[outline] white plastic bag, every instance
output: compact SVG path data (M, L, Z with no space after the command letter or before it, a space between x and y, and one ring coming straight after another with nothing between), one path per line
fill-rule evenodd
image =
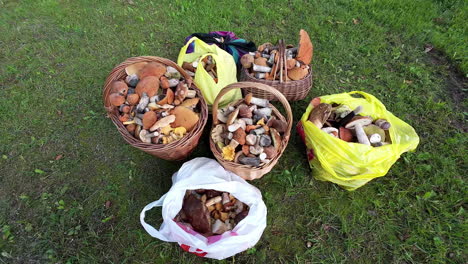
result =
M259 240L266 226L266 219L267 211L259 190L232 172L226 170L214 160L206 158L196 158L183 164L179 171L172 176L173 185L170 190L158 200L146 205L140 215L140 221L144 228L151 236L167 242L177 242L185 250L200 256L222 260L254 246ZM173 219L181 209L183 200L186 190L194 190L197 189L212 189L230 193L239 200L250 207L248 215L231 230L219 235L212 236L207 238L193 230L176 223ZM162 206L163 223L158 230L145 222L145 212L157 206Z

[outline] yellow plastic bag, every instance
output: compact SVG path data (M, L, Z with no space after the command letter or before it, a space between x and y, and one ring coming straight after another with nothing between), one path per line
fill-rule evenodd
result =
M206 71L203 67L198 67L195 75L194 82L201 91L204 98L208 105L211 106L221 89L230 84L237 82L237 73L236 64L232 56L228 53L215 45L209 45L196 37L192 37L180 51L177 62L179 66L182 66L183 62L191 62L198 60L200 66L201 62L205 57L210 55L216 63L216 71L218 79L217 84L214 80ZM223 107L231 102L239 99L242 97L240 89L236 89L231 91L224 96L222 101L218 104ZM187 48L194 41L194 52L186 54Z
M362 186L371 180L385 175L391 167L399 158L402 153L415 150L419 142L419 138L414 129L408 124L398 118L388 111L382 103L372 95L359 91L325 96L320 97L320 102L330 104L334 103L346 105L353 109L360 105L364 108L361 115L371 116L374 120L381 118L386 119L391 125L389 132L392 143L379 147L374 147L358 143L350 143L329 135L307 120L313 107L310 103L297 126L298 132L306 144L309 163L314 172L314 177L319 180L333 182L350 191L354 190ZM360 94L365 98L358 98L351 96L353 94Z

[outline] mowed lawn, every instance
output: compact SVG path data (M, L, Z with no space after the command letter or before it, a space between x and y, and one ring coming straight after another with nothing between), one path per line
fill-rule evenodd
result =
M307 30L315 46L313 88L305 100L291 103L296 123L313 97L356 90L368 92L380 99L392 113L412 125L420 136L420 144L415 152L403 154L386 176L372 181L356 191L348 192L333 184L315 180L308 165L304 147L294 130L286 151L272 172L251 183L260 189L268 209L267 228L256 246L221 263L464 263L468 262L466 213L467 205L467 112L468 34L467 30L468 8L466 1L412 1L400 0L378 1L193 1L172 0L56 1L51 0L25 1L0 0L0 263L215 263L185 252L175 243L166 243L150 237L139 224L139 212L146 204L160 198L171 187L171 176L183 163L157 159L126 144L104 111L101 96L104 80L115 65L132 56L153 55L175 60L186 36L192 33L216 30L230 30L242 37L260 44L284 38L287 43L297 44L300 28ZM208 144L209 123L198 147L191 157L212 157ZM160 210L153 210L148 217L150 223L158 226L162 223Z

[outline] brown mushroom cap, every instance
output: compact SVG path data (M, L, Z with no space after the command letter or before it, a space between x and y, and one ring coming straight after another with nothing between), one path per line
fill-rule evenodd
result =
M252 63L254 63L254 56L251 55L247 53L242 56L240 61L241 61L242 66L247 69L252 67Z
M117 93L121 95L126 96L128 91L128 85L123 81L113 81L111 85L111 93Z
M254 64L261 66L268 66L267 62L268 60L266 58L260 57L258 59L257 57L254 61Z
M347 142L351 142L353 138L353 136L350 130L344 127L340 127L339 130L339 135L340 139Z
M182 207L182 209L185 214L187 218L187 221L191 224L195 231L202 233L207 233L211 231L211 227L210 214L208 209L202 201L197 198L193 194L189 194L184 200Z
M159 78L154 76L147 76L139 82L138 83L136 87L135 92L141 97L144 92L146 92L149 97L151 97L157 94L159 87Z
M372 123L372 118L367 116L355 116L350 122L345 125L345 128L352 129L354 129L357 124L359 124L362 126L366 126Z
M130 124L126 126L127 131L128 131L132 136L135 130L136 126L135 124L134 124Z
M174 100L175 105L177 105L181 104L187 95L188 91L188 87L183 80L182 82L181 80L177 86L175 94L175 102Z
M172 104L174 100L174 96L175 97L173 90L172 92L172 89L166 89L166 97L161 100L158 102L156 103L159 105Z
M307 65L311 63L313 55L313 45L308 34L305 30L301 29L300 32L300 39L298 49L298 53L296 58L298 61L302 61L303 63Z
M183 101L181 105L182 106L190 108L195 108L198 103L200 99L199 97L195 97L195 98L188 99Z
M168 89L170 87L169 80L166 78L168 77L162 76L160 78L160 85L162 89Z
M154 125L154 124L157 120L157 116L156 112L152 111L147 111L143 116L142 123L143 121L143 129L148 129Z
M119 106L125 103L125 96L121 95L117 93L113 93L109 95L109 99L110 103L114 106Z
M163 64L156 62L151 62L147 64L138 72L138 76L140 80L141 80L148 76L154 76L158 79L166 73L166 66L163 65Z
M293 69L296 65L296 62L298 62L294 59L288 59L287 62L287 69L289 70Z
M251 102L253 96L252 93L247 94L244 98L244 100L249 106Z
M238 128L233 134L233 139L237 141L240 145L244 145L246 142L246 134L245 132L242 128Z
M273 143L274 146L277 151L280 151L281 149L282 144L281 137L279 133L276 129L272 128L270 128L270 133Z
M194 112L190 109L182 106L178 106L171 111L171 114L176 116L176 117L175 121L170 126L174 128L182 126L183 127L189 132L195 127L199 120L199 116Z
M232 112L230 113L227 119L226 125L227 123L228 127L229 125L233 124L239 113L239 108L237 108Z
M138 104L140 97L137 93L133 94L127 95L127 100L130 105L134 105Z
M129 75L137 74L141 69L145 67L146 64L148 64L148 62L137 62L139 63L135 63L126 67L125 70L126 74Z
M307 75L309 71L307 68L297 67L295 67L287 71L288 77L292 80L300 80L304 79Z

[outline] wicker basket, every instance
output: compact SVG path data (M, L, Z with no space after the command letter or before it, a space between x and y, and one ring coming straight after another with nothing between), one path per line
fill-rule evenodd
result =
M114 68L107 78L103 90L103 99L105 108L107 111L109 116L126 142L134 147L159 158L167 160L181 160L187 157L197 145L200 137L206 124L208 115L208 110L207 105L199 89L192 83L192 88L197 92L197 96L200 97L200 118L198 123L192 131L191 131L181 139L168 144L156 144L144 143L132 136L118 118L118 109L110 104L108 97L111 89L111 83L116 80L120 80L124 79L126 75L125 68L132 64L140 62L157 62L176 68L186 80L190 80L191 78L184 70L175 63L167 59L153 56L143 56L139 57L133 57L128 59Z
M302 80L282 82L275 80L274 81L268 80L258 79L254 77L249 75L248 70L242 67L241 72L240 80L242 81L255 82L265 84L273 87L284 95L288 101L296 101L304 99L308 94L312 86L312 68L310 68L309 74ZM274 95L270 93L263 90L252 87L245 90L251 93L256 97L263 98L274 101L278 100Z
M218 123L217 114L219 102L224 95L231 90L240 88L241 89L249 89L253 88L270 93L278 99L283 105L287 115L287 119L281 114L277 108L270 104L274 115L279 119L287 122L287 127L286 131L283 135L282 142L282 148L270 162L259 167L255 167L244 165L230 161L225 161L210 136L210 147L215 157L224 168L233 172L246 180L251 180L260 178L271 170L278 161L287 146L289 140L293 119L291 108L286 98L279 92L275 89L267 85L253 82L239 82L227 86L221 90L212 106L213 121L212 130ZM241 99L229 105L236 106L242 103L244 99Z

